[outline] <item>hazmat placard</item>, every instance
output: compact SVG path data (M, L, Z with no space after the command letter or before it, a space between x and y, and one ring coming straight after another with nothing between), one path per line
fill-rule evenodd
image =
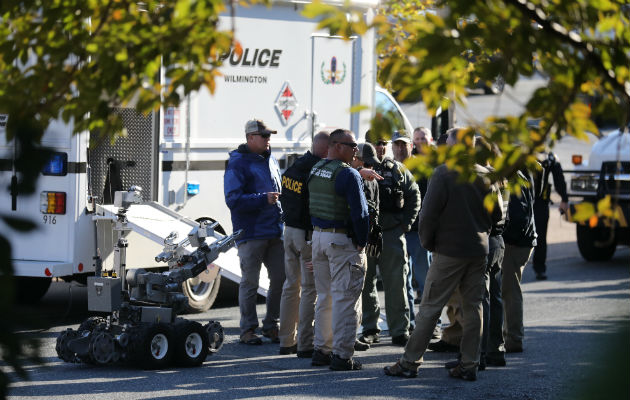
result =
M288 81L283 84L275 103L275 108L283 124L286 125L291 117L293 116L295 111L298 106L298 103L293 91Z

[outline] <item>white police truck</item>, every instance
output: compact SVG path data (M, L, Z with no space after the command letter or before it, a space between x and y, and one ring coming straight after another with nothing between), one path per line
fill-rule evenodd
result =
M316 30L316 22L301 16L303 1L273 1L272 6L237 7L234 20L235 36L243 49L224 55L224 63L214 96L205 89L190 95L177 107L162 109L145 117L129 107L112 110L122 116L128 135L111 144L107 141L90 145L90 132L72 135L72 126L57 122L49 125L41 144L56 151L38 178L36 195L27 196L7 190L15 174L13 166L14 143L0 134L0 212L12 216L26 217L37 222L37 229L24 233L11 231L5 226L0 226L3 235L11 241L13 266L19 279L19 293L23 300L37 301L45 294L53 278L84 281L94 271L96 256L102 257L105 270L113 264L115 234L113 229L116 210L111 206L115 190L128 190L132 185L142 187L142 200L155 205L146 212L132 206L129 211L130 224L135 228L128 236L127 267L158 267L153 257L160 252L164 234L154 235L160 223L167 226L177 214L189 216L188 220L210 220L219 222L218 231L231 232L230 214L223 197L223 176L229 152L244 141L244 123L251 118L262 119L270 128L278 130L271 143L273 153L283 169L310 147L313 134L325 127L348 127L362 140L376 111L393 116L395 129L411 129L409 122L391 96L376 85L376 60L374 31L347 41ZM209 309L217 294L221 275L239 281L239 265L234 248L216 261L222 274L210 274L212 279L197 278L186 282L182 288L194 310ZM378 0L350 1L370 21ZM227 15L221 19L221 28L229 29L233 21ZM357 104L367 105L367 109L354 113L348 111ZM267 282L263 275L259 292L265 295ZM156 214L169 214L164 223Z

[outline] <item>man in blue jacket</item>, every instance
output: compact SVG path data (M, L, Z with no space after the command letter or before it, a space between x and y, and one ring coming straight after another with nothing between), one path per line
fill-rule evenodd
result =
M252 345L262 344L262 339L255 334L258 327L258 319L256 311L256 298L262 262L267 269L270 282L266 303L267 311L262 323L262 334L273 342L278 342L278 323L282 286L285 279L284 262L282 210L279 200L281 184L279 167L276 159L271 154L269 143L271 134L278 133L268 129L262 121L253 119L247 122L245 129L247 142L231 152L224 178L224 187L225 201L231 212L231 217L234 231L242 229L244 233L237 242L241 271L241 280L239 288L240 326L240 342Z

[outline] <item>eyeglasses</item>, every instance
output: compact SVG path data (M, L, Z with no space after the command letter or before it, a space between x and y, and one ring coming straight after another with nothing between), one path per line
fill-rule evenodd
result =
M266 139L270 138L271 134L267 133L253 133L250 135L260 136L265 139Z
M333 143L338 143L344 145L345 145L354 149L356 149L358 146L358 144L354 142L345 142L333 141Z
M378 146L385 146L389 143L386 141L379 141L375 144Z

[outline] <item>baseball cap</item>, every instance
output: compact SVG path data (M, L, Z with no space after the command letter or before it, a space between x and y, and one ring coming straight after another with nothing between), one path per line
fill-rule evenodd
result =
M256 133L260 133L275 134L278 132L274 130L269 130L266 126L263 121L255 119L254 119L247 121L245 128L245 133L247 134Z
M408 132L407 133L404 129L400 129L402 130L394 131L392 137L392 142L398 141L399 140L403 141L407 143L412 143L412 140Z
M371 144L376 145L380 143L385 144L389 143L389 140L383 136L382 135L382 131L380 136L379 136L370 129L366 131L365 138L366 142L370 143Z
M372 144L368 143L359 143L358 148L357 157L365 163L374 166L380 164L376 156L376 151Z

